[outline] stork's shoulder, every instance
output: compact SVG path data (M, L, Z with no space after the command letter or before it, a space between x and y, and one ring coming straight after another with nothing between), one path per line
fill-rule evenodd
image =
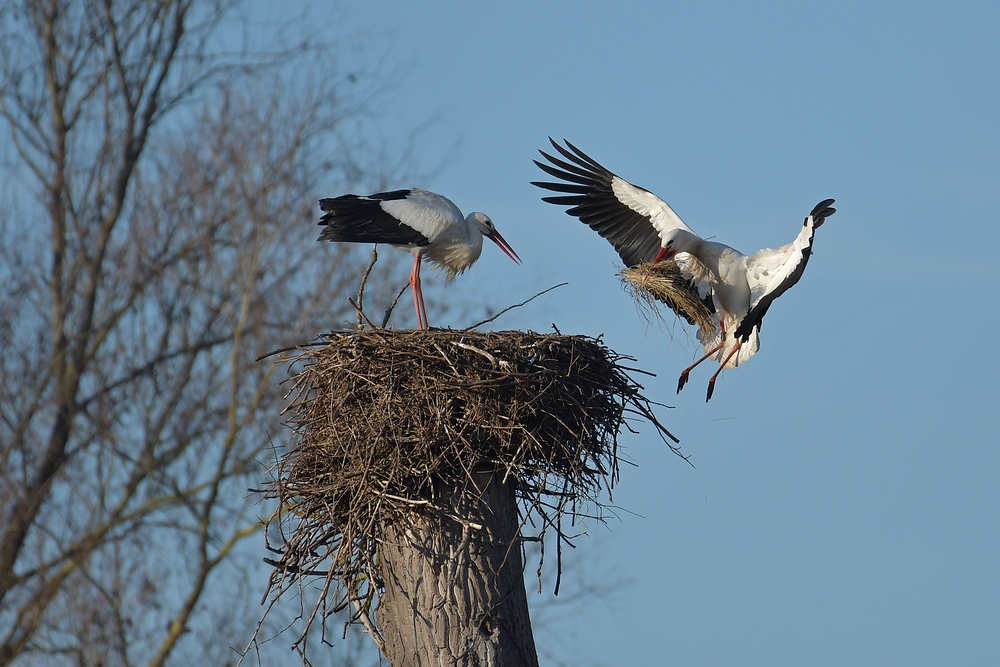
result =
M405 199L412 204L437 209L446 210L457 209L456 205L449 199L440 194L418 188L411 188L407 193Z
M464 221L460 210L451 200L439 194L416 188L397 192L404 192L405 196L381 200L380 207L401 222L420 232L432 242L449 228Z
M685 224L667 202L652 192L640 186L635 185L614 174L611 180L612 192L619 201L633 211L647 218L662 239L671 230L679 229L694 234L693 230Z

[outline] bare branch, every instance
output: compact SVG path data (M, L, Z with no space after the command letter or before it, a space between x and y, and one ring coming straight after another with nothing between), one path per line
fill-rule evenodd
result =
M357 300L356 304L352 303L356 308L358 315L357 324L359 330L363 329L363 325L362 318L367 321L363 311L364 302L363 298L364 294L364 290L370 275L378 259L377 248L377 244L373 244L372 251L371 260L362 276L359 286Z
M381 328L385 328L390 320L392 313L397 304L399 299L409 286L408 282L398 292L387 309L385 313L381 324Z
M491 317L465 328L464 330L469 331L473 330L483 325L494 321L507 312L513 309L523 306L537 298L553 290L568 284L569 283L561 283L544 290L524 301L507 307L503 309Z

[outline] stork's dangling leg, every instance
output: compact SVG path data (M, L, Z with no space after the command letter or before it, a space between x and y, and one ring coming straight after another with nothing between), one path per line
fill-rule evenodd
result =
M420 330L429 328L428 326L422 293L420 279L420 270L421 256L416 254L410 276L410 280L411 290L413 294L417 320L417 329Z
M732 352L727 355L721 363L717 371L712 376L709 381L708 385L706 401L707 403L711 398L714 391L714 386L717 378L731 358L738 353L742 344L741 340L737 339L736 344Z
M678 394L688 381L690 371L717 352L725 346L724 333L723 335L723 341L713 348L687 368L682 371L679 378L677 390Z
M717 346L713 348L691 365L682 371L679 378L677 392L678 394L689 380L689 372L724 347L726 335L725 319L719 318L720 334L720 342Z

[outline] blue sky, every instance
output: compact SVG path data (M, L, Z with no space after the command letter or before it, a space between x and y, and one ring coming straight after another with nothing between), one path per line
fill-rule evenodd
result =
M428 281L424 292L504 307L560 281L570 284L498 321L498 327L596 335L658 376L645 382L648 397L677 407L661 415L693 460L694 470L669 453L649 430L622 438L626 454L638 467L625 467L614 502L626 510L576 551L573 565L592 579L625 580L610 597L582 604L558 624L564 643L551 651L582 664L785 665L980 665L1000 657L1000 449L995 332L1000 291L997 210L1000 172L1000 4L983 2L414 3L374 1L346 7L330 31L370 35L371 47L399 76L377 105L387 137L436 117L418 140L418 159L447 161L430 181L389 184L430 188L451 198L465 211L486 211L525 262L519 268L489 243L479 264L450 287ZM679 324L649 325L616 279L617 256L609 244L558 208L541 202L533 159L549 137L567 138L611 170L665 198L695 231L748 252L789 242L815 202L836 197L838 213L817 233L814 256L801 282L773 305L764 323L758 355L721 377L712 402L703 402L710 364L698 369L682 395L674 395L677 375L699 351ZM431 324L464 326L479 318L473 314Z

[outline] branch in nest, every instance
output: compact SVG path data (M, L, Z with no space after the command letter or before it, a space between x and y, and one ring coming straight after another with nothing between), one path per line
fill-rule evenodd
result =
M367 281L378 259L377 248L377 244L373 244L371 259L362 276L359 286L356 304L352 303L357 312L357 325L359 330L363 328L362 319L374 328L363 312L364 298L364 293Z

